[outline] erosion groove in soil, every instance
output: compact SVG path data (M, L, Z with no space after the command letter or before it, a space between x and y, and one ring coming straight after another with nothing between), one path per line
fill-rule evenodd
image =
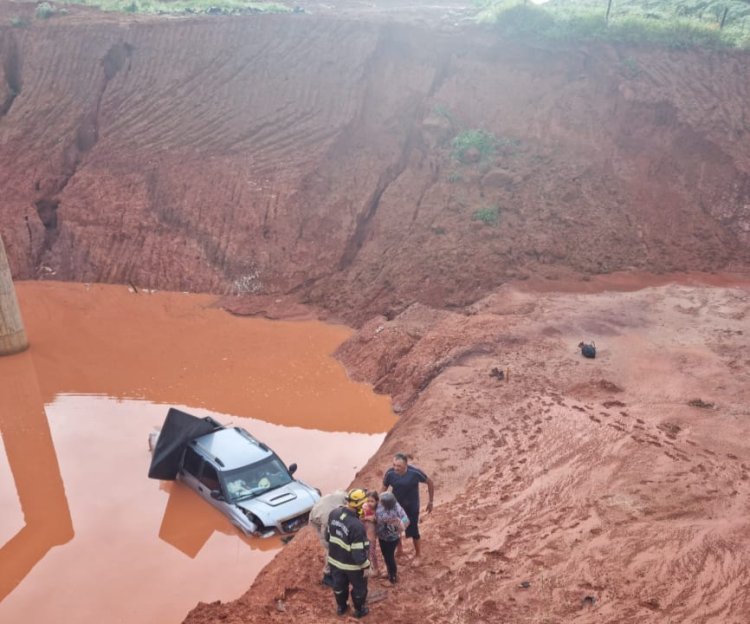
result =
M750 153L745 103L750 99L750 64L742 52L672 51L581 44L554 47L503 42L490 32L468 27L450 33L406 23L346 20L306 15L194 20L55 20L25 28L2 27L2 102L0 172L5 198L0 210L8 252L15 276L123 282L149 287L230 293L293 294L298 300L319 305L357 325L383 309L400 310L413 300L436 306L467 304L509 280L540 273L555 276L569 269L592 274L631 268L659 271L729 269L748 261L750 236ZM507 145L486 161L463 165L451 156L450 140L466 128L489 131ZM497 223L483 223L475 214L495 209Z
M376 487L393 451L405 451L436 480L436 510L424 520L424 567L403 569L400 584L385 595L374 582L371 622L630 623L741 624L750 610L747 504L750 458L748 451L748 282L729 273L746 271L750 257L750 65L747 53L639 48L599 44L523 45L471 25L437 29L412 17L404 24L378 12L393 4L384 0L344 10L345 18L319 14L163 21L144 17L95 17L86 12L21 28L0 27L0 168L2 233L15 276L128 283L141 287L218 292L229 311L280 316L331 315L360 328L337 352L353 376L390 395L401 419L355 482ZM333 598L319 583L321 556L316 538L304 529L235 603L199 605L187 616L188 623L331 622ZM498 138L495 153L460 163L450 149L453 137L475 128ZM597 339L598 359L584 361L574 347L581 339ZM510 381L500 382L488 373L495 367L510 368Z

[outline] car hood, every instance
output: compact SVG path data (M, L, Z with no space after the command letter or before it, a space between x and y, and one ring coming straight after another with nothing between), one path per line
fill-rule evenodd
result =
M267 526L274 526L279 522L303 513L310 510L317 499L315 491L299 481L294 481L286 485L269 491L263 494L250 499L237 502L237 506L256 515Z

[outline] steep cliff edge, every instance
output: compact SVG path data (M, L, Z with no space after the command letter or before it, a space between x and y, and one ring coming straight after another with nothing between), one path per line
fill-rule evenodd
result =
M299 14L228 19L68 18L0 30L0 182L4 190L0 221L15 277L124 282L151 287L225 293L293 294L300 301L317 304L356 324L383 310L395 313L414 301L441 307L469 304L508 280L535 274L598 273L631 268L654 270L711 270L744 266L750 256L750 148L747 140L750 64L741 52L639 50L604 46L526 47L501 41L491 32L468 27L445 33L409 24L352 21ZM491 133L498 147L489 156L458 162L450 141L471 128Z

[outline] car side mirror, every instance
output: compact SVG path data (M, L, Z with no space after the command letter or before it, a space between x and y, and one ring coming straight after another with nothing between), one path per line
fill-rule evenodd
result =
M288 471L290 475L293 475L296 471L298 467L299 466L295 463L293 463L288 467Z
M219 490L212 490L210 493L211 498L221 501L225 499Z

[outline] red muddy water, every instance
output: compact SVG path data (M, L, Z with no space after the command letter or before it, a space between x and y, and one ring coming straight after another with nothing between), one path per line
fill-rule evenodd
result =
M330 354L350 333L348 329L311 322L276 322L234 317L211 307L212 297L169 293L131 293L126 287L52 283L21 283L16 286L32 349L0 360L0 425L3 446L0 450L0 599L0 622L178 622L197 601L230 600L245 591L256 574L282 547L280 539L243 539L225 518L183 486L146 479L148 434L162 422L169 405L243 426L272 446L286 461L300 464L298 477L326 491L346 485L379 445L394 420L387 397L374 395L367 385L353 383Z

